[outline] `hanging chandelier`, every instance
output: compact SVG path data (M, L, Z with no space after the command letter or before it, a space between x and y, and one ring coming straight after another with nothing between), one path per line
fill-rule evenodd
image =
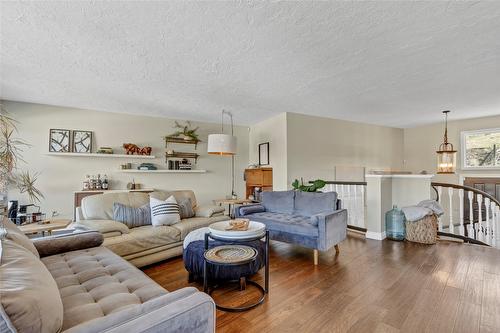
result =
M449 111L442 111L445 116L445 123L444 142L439 146L439 150L437 152L437 174L454 174L456 169L456 150L454 150L453 144L448 142L447 121Z

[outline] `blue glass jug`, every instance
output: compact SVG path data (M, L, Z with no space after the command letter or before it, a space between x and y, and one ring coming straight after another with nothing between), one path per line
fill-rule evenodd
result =
M405 217L402 211L398 209L396 205L394 205L392 210L388 211L385 216L386 233L386 237L393 240L401 241L405 239Z

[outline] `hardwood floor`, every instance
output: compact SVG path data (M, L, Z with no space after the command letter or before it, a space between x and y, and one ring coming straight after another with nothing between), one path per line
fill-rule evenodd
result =
M313 266L313 251L279 242L271 242L270 293L264 304L247 312L237 313L217 312L217 332L437 332L500 332L500 250L475 245L441 242L433 246L428 246L405 242L379 241L365 240L362 236L352 233L340 246L340 252L337 256L334 249L320 255L319 266ZM182 258L177 258L143 269L149 276L170 291L187 286L202 288L200 283L187 283L188 276L183 266ZM238 292L227 288L213 294L214 298L226 305L235 305L258 296L250 285L242 298ZM253 278L262 283L263 270Z

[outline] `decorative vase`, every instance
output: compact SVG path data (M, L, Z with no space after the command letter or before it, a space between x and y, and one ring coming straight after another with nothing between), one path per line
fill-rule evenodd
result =
M388 211L385 216L386 233L386 237L393 240L401 241L405 239L405 234L406 230L405 225L405 217L402 211L398 209L396 205L394 205L392 210Z

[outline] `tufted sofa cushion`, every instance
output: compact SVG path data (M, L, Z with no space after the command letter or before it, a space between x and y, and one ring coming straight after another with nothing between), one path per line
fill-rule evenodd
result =
M310 223L310 217L303 216L283 213L259 212L260 213L255 213L250 216L251 220L263 223L265 224L267 229L273 232L283 232L290 233L312 237L318 237L319 233L318 228Z
M103 317L130 307L142 304L150 300L168 294L166 290L162 288L133 266L104 247L97 247L46 257L41 259L57 283L62 300L64 313L63 330L66 330L79 324Z

